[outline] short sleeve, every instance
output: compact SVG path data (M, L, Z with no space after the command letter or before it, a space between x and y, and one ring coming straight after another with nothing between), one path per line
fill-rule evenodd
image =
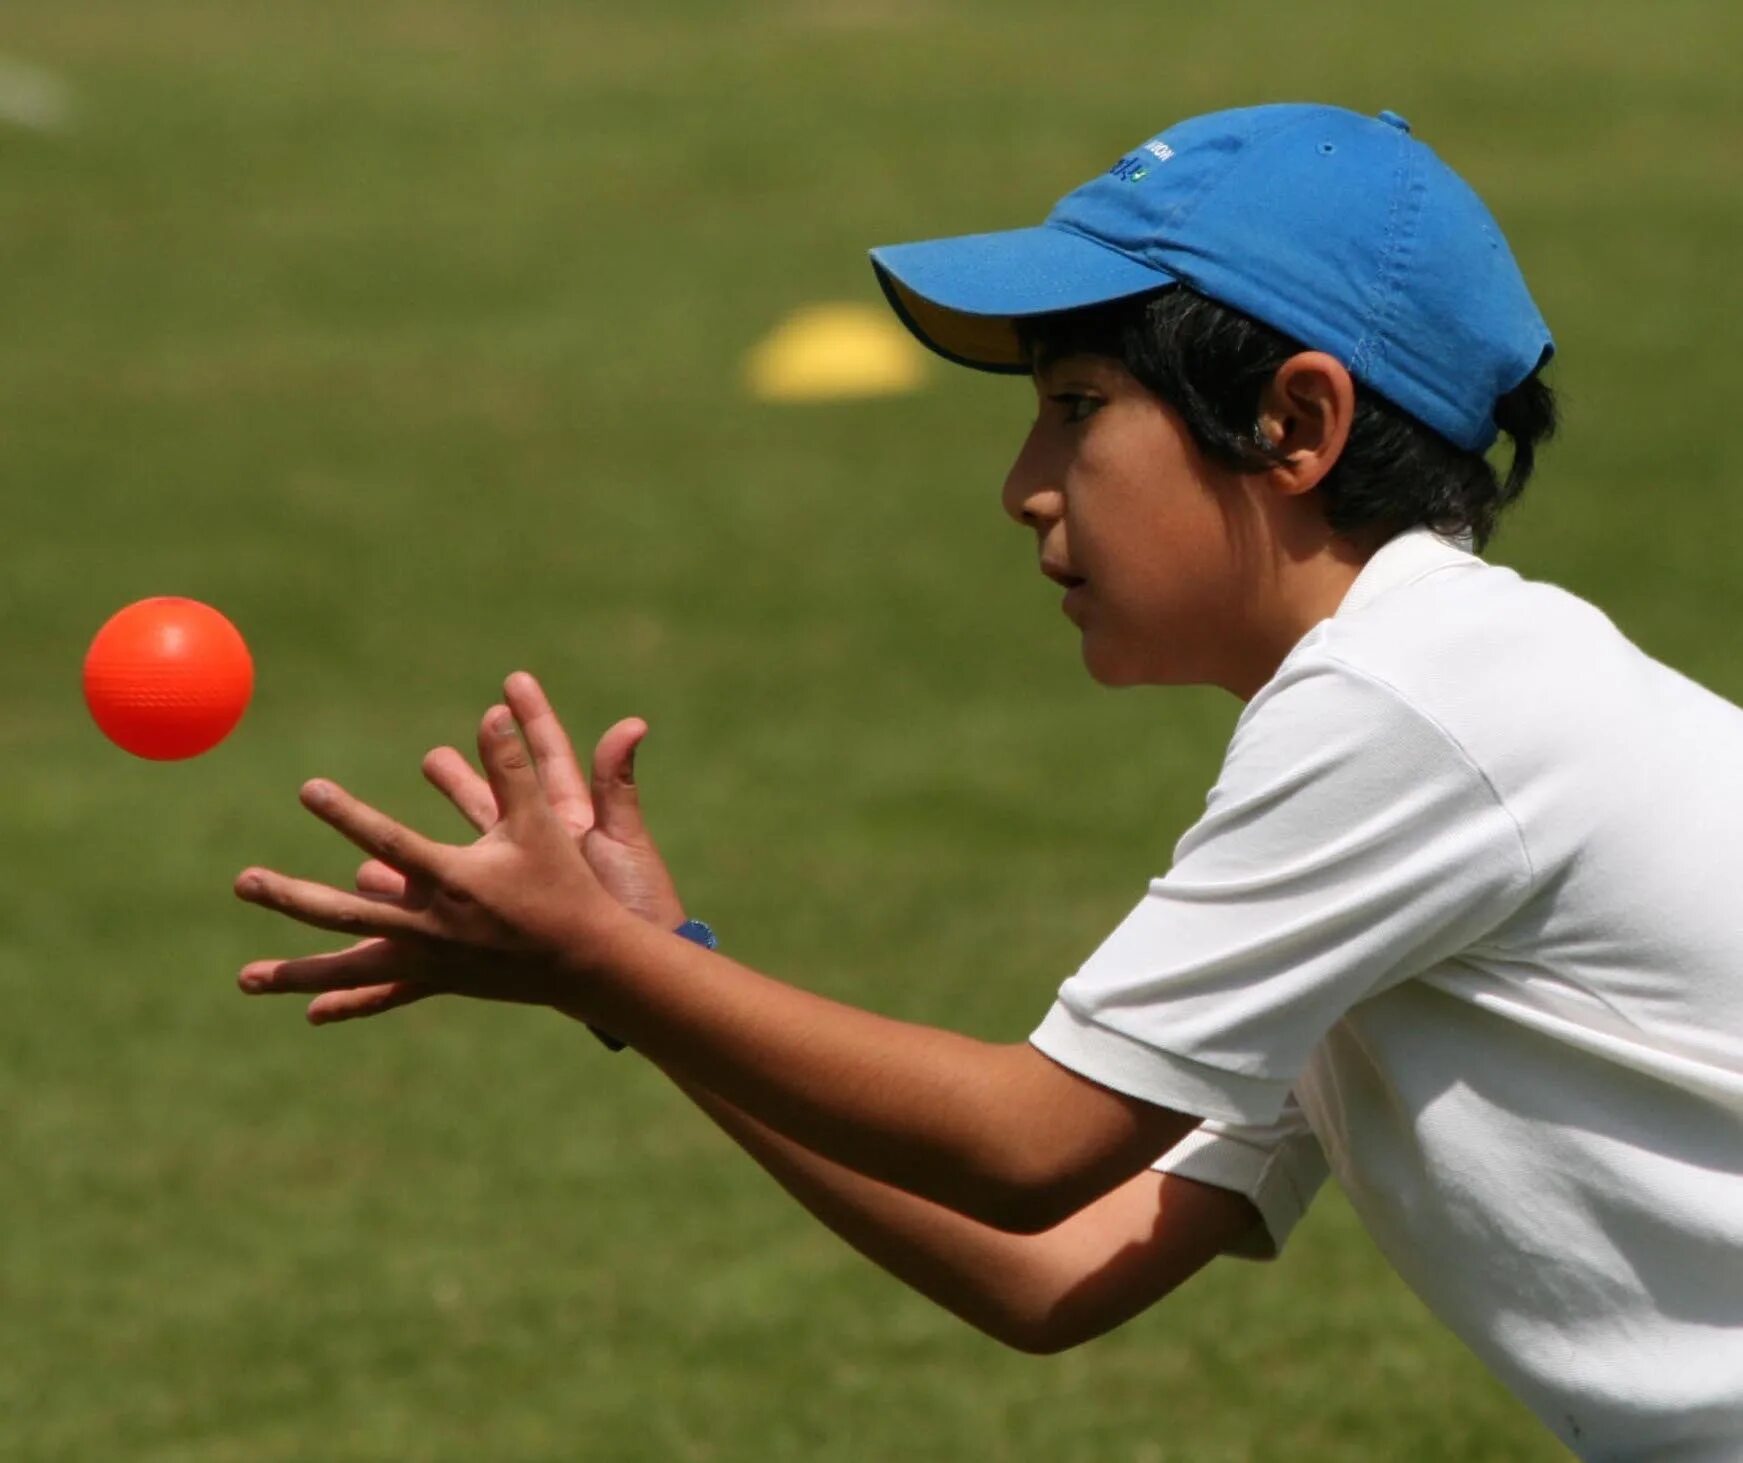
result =
M1389 686L1321 651L1289 663L1245 709L1203 816L1179 841L1173 865L1061 990L1031 1041L1044 1054L1093 1081L1144 1100L1225 1124L1273 1124L1313 1050L1333 1024L1356 1003L1457 954L1501 923L1521 905L1532 884L1531 864L1518 826L1483 773L1443 729Z
M1292 1097L1274 1124L1243 1126L1207 1121L1187 1135L1151 1167L1155 1170L1242 1194L1252 1202L1261 1219L1260 1226L1243 1237L1228 1253L1240 1258L1267 1260L1277 1257L1329 1172L1324 1153Z

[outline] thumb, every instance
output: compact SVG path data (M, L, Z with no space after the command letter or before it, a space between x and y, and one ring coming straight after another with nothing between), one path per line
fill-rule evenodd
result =
M592 762L591 790L597 830L616 840L627 841L643 836L645 831L639 801L639 789L635 779L635 756L649 729L645 722L632 718L615 724L601 737Z

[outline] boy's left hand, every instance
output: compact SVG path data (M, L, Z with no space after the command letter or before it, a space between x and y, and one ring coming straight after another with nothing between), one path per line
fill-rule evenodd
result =
M327 782L310 781L301 792L303 804L369 855L405 876L405 896L392 901L252 867L235 882L238 897L320 929L350 934L362 942L350 949L301 959L256 962L243 969L239 984L250 993L345 991L394 983L408 999L437 990L487 998L559 1005L572 998L589 952L610 922L634 918L602 887L545 797L534 758L523 744L510 708L498 705L486 713L479 730L479 754L501 816L485 836L467 848L435 843Z

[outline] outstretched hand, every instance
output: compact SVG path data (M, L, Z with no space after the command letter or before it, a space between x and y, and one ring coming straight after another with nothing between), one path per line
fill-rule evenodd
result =
M633 759L649 728L637 718L621 719L603 734L593 755L591 783L582 769L569 738L538 681L528 672L515 672L505 683L505 694L533 756L547 803L571 834L606 891L632 912L664 928L674 928L686 918L675 885L642 819ZM445 746L429 752L421 769L479 834L488 834L500 816L492 787L456 748ZM359 891L393 899L404 897L404 877L376 859L361 865L355 879Z
M463 849L431 841L324 780L304 785L303 804L370 855L355 893L261 869L246 870L236 882L239 897L315 927L364 937L348 950L300 959L256 962L243 969L239 983L248 993L318 992L308 1014L316 1022L374 1013L440 991L561 1006L575 988L576 969L612 922L629 916L576 845L599 831L604 854L626 840L600 827L571 752L541 692L536 698L551 721L521 743L513 702L536 721L535 681L515 676L509 689L511 706L492 707L480 725L479 751L486 778L431 775L477 827L485 821L485 793L493 820L477 843ZM438 769L449 760L433 753Z

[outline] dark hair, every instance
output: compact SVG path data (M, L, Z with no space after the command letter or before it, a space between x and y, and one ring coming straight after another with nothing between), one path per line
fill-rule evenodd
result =
M1117 358L1139 382L1179 413L1197 446L1212 460L1239 471L1261 472L1282 456L1257 430L1259 396L1283 362L1306 348L1278 332L1182 285L1150 294L1017 322L1024 351L1040 364L1079 352ZM1538 447L1552 435L1556 424L1555 394L1535 371L1494 403L1495 422L1512 441L1511 460L1504 480L1481 452L1464 450L1358 382L1355 412L1344 451L1318 487L1331 529L1345 536L1379 528L1394 533L1422 525L1448 536L1468 534L1480 552L1492 536L1499 513L1519 497L1532 473Z

